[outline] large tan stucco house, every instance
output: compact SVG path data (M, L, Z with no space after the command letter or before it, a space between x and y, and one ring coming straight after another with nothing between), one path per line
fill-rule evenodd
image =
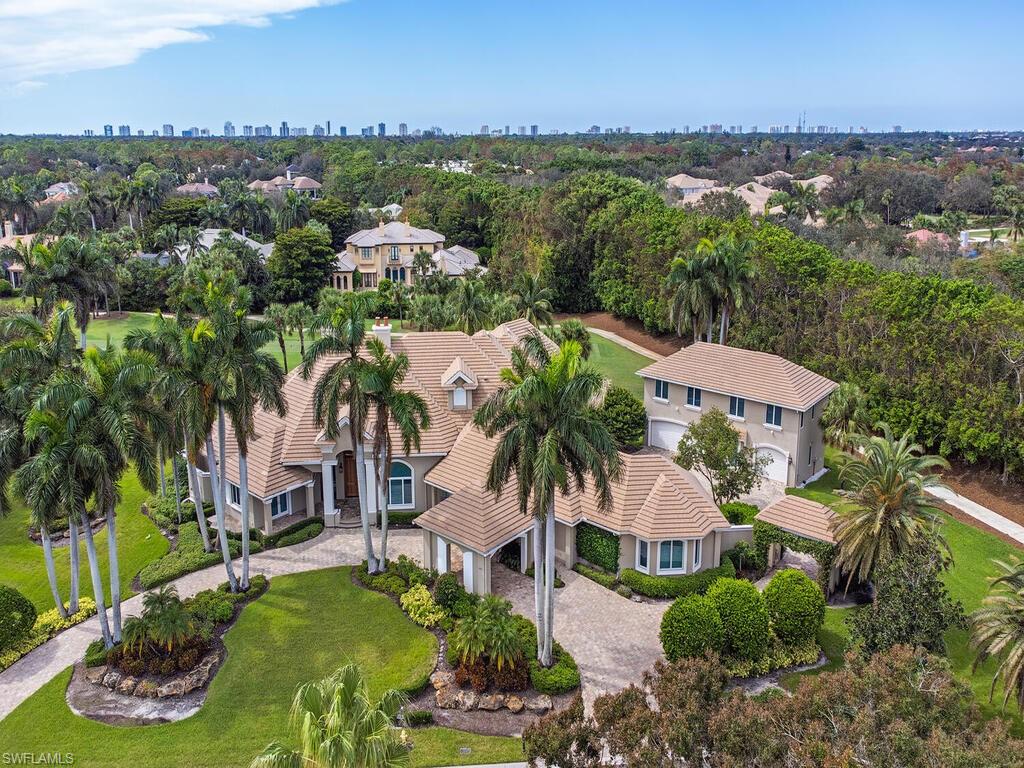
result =
M360 272L360 288L375 289L381 279L412 285L415 276L414 259L421 250L431 256L433 271L444 273L452 277L462 277L470 268L483 272L478 254L467 248L458 245L445 248L445 236L432 230L412 226L407 222L381 220L376 227L358 231L345 240L345 250L338 254L335 268L330 280L330 286L342 290L354 289L353 272Z
M697 342L639 371L644 380L644 403L649 419L647 442L651 446L674 451L689 424L714 407L728 416L742 441L770 460L764 471L765 477L788 486L802 485L818 477L824 470L824 443L820 419L825 403L837 384L826 378L776 355L711 343Z
M532 564L532 519L520 511L513 487L497 496L486 489L486 481L495 443L472 424L472 415L499 387L501 370L510 364L512 349L537 330L523 319L470 335L459 332L393 334L386 319L377 319L372 332L396 354L405 354L411 363L404 385L425 399L431 419L418 450L395 458L386 495L389 512L418 513L414 523L423 531L423 563L441 572L460 571L467 590L489 593L493 562L505 547L518 551L521 570ZM620 454L622 465L619 477L613 482L610 508L602 509L590 484L555 499L556 561L566 569L577 563L576 528L585 523L618 535L620 547L619 568L633 568L652 575L686 575L719 565L722 553L751 536L750 526L731 526L699 480L658 451ZM340 414L341 436L331 441L315 423L312 400L317 377L333 361L323 360L307 381L293 372L282 390L289 410L286 417L259 410L248 456L252 524L268 532L308 515L324 516L326 525L358 526L358 482L370 489L368 511L375 524L379 520L368 434L363 437L367 459L357 466L345 411ZM239 513L240 501L237 449L229 428L225 464L229 507ZM200 492L209 499L209 475L202 457ZM705 365L712 367L722 363L709 354ZM784 428L795 428L784 415ZM542 336L552 350L554 343Z

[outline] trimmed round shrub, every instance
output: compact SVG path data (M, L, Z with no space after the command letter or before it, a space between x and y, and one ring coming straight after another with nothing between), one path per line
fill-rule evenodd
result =
M724 642L724 631L722 621L714 604L706 596L692 595L676 600L664 615L661 623L660 636L663 649L668 660L673 661L686 657L702 656L708 651L721 652Z
M777 636L784 644L793 645L809 642L815 638L824 621L825 611L825 598L820 587L801 570L791 568L779 572L772 577L763 595L773 630Z
M738 658L752 660L762 658L768 646L770 629L769 615L762 596L752 582L737 579L723 578L715 582L707 591L707 596L717 610L722 622L724 637L724 652Z
M0 650L4 650L12 647L30 633L38 616L35 607L27 598L14 588L6 585L0 585Z

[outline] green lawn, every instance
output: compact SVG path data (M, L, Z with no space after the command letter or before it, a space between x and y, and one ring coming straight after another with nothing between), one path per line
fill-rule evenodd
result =
M28 511L24 506L16 503L10 515L0 520L0 583L11 585L23 593L42 611L54 607L45 573L42 548L27 537ZM169 549L168 542L153 523L140 512L140 505L149 495L140 485L134 473L129 471L121 482L122 501L118 507L117 524L118 548L122 594L123 599L128 596L132 579L144 565L164 555ZM66 547L55 548L56 568L63 598L67 599L70 574L69 551ZM93 596L84 542L80 539L80 582L82 595ZM99 563L104 582L108 575L108 554L106 530L104 528L96 538ZM106 599L109 606L109 594Z
M433 667L437 652L436 637L410 622L388 598L352 585L347 567L273 578L269 592L244 610L238 622L226 635L227 660L211 685L207 701L197 715L177 723L136 728L106 726L70 713L63 696L70 672L62 673L0 722L0 741L5 751L39 753L57 751L74 755L76 768L115 768L214 767L245 766L271 739L289 740L288 710L297 685L324 676L350 660L358 663L369 677L372 693L423 684ZM413 767L521 760L521 747L517 739L477 736L438 727L411 731ZM463 746L471 750L467 756L459 753Z
M590 360L604 375L608 377L613 385L624 387L638 397L643 399L643 381L635 372L655 361L639 354L617 343L593 333L590 335L592 346Z
M988 591L989 579L998 573L992 562L997 559L1006 560L1023 556L1022 550L985 531L942 514L944 522L942 531L951 549L954 563L944 578L952 597L960 601L968 614L978 608ZM1001 687L996 690L996 704L988 704L989 691L996 662L992 660L972 671L975 656L969 647L969 632L955 628L946 634L948 656L955 673L971 685L982 709L990 716L1000 712ZM842 652L849 635L844 619L851 609L827 608L825 625L819 638L830 661L828 668L834 668L842 663ZM839 502L839 498L834 492L838 485L838 472L833 471L803 489L791 489L787 492L825 503ZM1011 713L1014 731L1019 735L1024 735L1024 723L1016 706L1011 701L1006 710ZM830 449L826 449L826 464L834 468L838 454ZM782 680L788 687L795 685L799 675L788 675Z

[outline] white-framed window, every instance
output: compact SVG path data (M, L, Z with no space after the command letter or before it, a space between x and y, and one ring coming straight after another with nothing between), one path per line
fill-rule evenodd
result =
M290 509L289 498L289 492L285 492L272 498L270 504L272 517L279 517L288 514Z
M659 400L668 401L669 399L669 385L667 381L655 379L654 384L655 393L654 394L654 398Z
M637 539L636 569L644 573L649 573L649 542L642 539Z
M394 261L398 261L400 257L400 247L396 245L392 245L390 248L390 260Z
M739 419L745 418L745 399L740 397L730 396L729 415Z
M237 484L229 483L229 495L230 503L236 506L240 506L241 498L240 488Z
M702 559L702 540L697 539L693 541L692 568L692 572L696 571L700 568Z
M686 404L691 407L696 408L701 408L702 391L699 388L687 386L687 397Z
M413 485L413 471L409 465L401 461L392 461L389 484L388 507L393 508L410 507L414 506Z
M685 557L686 543L682 540L667 540L659 542L658 574L664 573L681 572L685 571Z
M456 387L453 392L453 407L458 409L467 407L467 390L463 387Z
M782 409L779 405L767 404L766 409L765 424L770 426L781 427L782 425Z

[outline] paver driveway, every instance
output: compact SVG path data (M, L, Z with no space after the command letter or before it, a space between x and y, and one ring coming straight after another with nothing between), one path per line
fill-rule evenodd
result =
M662 616L671 603L637 603L623 597L574 572L558 569L566 587L555 590L555 614L554 637L576 660L581 674L584 699L588 707L599 694L616 692L640 680L644 672L663 656L658 634ZM492 587L494 591L509 599L517 612L529 617L534 617L533 580L494 562L492 574Z

